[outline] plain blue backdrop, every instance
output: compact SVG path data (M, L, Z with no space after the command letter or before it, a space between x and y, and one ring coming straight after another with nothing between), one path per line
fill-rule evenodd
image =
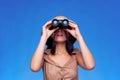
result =
M0 80L43 80L43 77L42 70L36 73L31 71L29 67L30 65L30 61L37 46L39 42L42 27L45 23L47 21L59 15L63 15L76 22L79 26L80 31L87 45L91 51L94 57L96 64L96 66L94 70L89 71L85 70L80 67L78 67L78 72L79 80L120 80L119 76L120 68L120 58L119 60L120 52L120 46L119 48L120 42L120 27L120 1L118 0L5 0L1 0L0 3ZM77 41L74 45L74 47L79 47Z

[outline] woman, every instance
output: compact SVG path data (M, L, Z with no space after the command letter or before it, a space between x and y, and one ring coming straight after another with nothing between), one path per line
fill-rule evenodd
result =
M68 20L66 17L62 16L58 16L54 18L61 21L67 19L70 27L72 29L64 28L60 28L59 24L56 28L50 29L52 26L52 21L48 21L43 27L42 35L40 41L36 50L32 58L30 67L32 71L36 72L43 68L44 78L44 80L78 80L78 71L77 66L79 65L83 68L87 70L90 70L94 68L95 66L94 60L92 55L90 51L85 43L81 34L80 33L79 28L78 30L78 25L73 22L74 21ZM80 50L76 48L72 47L76 39L77 40L79 44L80 48ZM47 45L47 49L44 49L46 45Z

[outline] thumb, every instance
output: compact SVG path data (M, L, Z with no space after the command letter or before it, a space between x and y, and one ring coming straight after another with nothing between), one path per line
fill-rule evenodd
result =
M71 30L67 29L63 29L66 31L70 33L71 33Z
M54 29L53 28L52 33L56 31L56 30L60 28L58 27Z

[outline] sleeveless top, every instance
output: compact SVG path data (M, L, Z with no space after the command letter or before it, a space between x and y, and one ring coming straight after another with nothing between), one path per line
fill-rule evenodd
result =
M77 66L78 66L76 57L78 52L78 51L77 47L76 49L74 49L72 53L74 54L70 56L72 57L63 65L65 66L62 66L62 67L49 58L48 55L50 54L50 50L52 49L46 49L44 52L44 59L43 66L44 80L78 80L78 70Z

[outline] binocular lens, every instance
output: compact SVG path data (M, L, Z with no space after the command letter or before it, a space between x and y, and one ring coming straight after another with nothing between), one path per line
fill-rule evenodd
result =
M68 26L68 21L64 20L63 22L63 26Z
M57 27L62 28L60 29L66 28L71 29L71 27L69 25L69 21L67 19L61 20L54 19L53 21L52 19L52 26L50 27L50 31L51 30Z
M54 20L52 25L54 26L58 26L58 21Z
M68 20L55 20L57 19L53 20L52 25L54 26L58 26L60 24L63 26L68 26Z

